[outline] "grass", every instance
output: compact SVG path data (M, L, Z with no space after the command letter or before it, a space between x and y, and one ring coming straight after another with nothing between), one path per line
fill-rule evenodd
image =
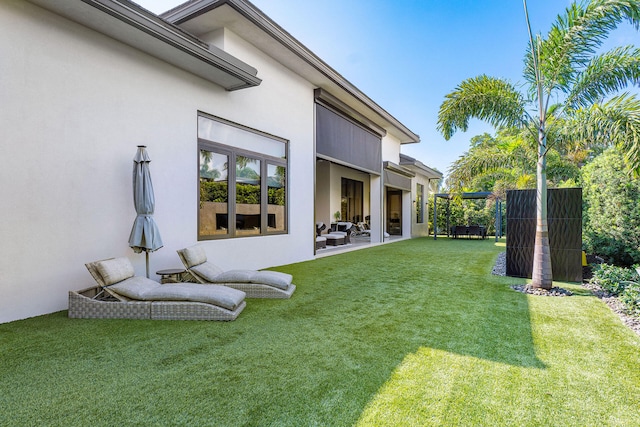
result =
M278 268L293 274L298 288L291 300L251 300L235 322L192 322L68 319L65 312L0 325L0 425L93 425L338 426L512 425L523 426L567 426L640 425L640 340L601 301L575 285L560 283L577 293L571 297L557 298L519 294L508 287L519 280L492 276L489 271L502 248L489 241L415 239Z

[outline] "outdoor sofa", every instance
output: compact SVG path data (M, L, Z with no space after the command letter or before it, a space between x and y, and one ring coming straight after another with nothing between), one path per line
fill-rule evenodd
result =
M246 292L246 298L276 298L285 299L290 298L296 288L292 281L292 275L280 272L248 270L230 270L226 272L208 260L203 248L197 245L186 248L177 251L179 256L185 267L194 279L200 283L220 285Z
M68 317L73 318L116 318L166 320L213 320L228 321L235 320L245 307L245 292L222 286L213 286L194 283L168 284L163 285L145 277L135 276L133 267L127 258L113 258L85 264L98 285L84 290L69 292L69 308Z

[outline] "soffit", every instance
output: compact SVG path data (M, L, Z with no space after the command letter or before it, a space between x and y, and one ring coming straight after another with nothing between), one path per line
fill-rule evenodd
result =
M411 170L416 173L424 176L430 179L440 179L444 176L442 173L425 165L421 162L409 156L400 153L400 165Z
M328 92L340 101L378 125L397 138L404 144L419 142L419 137L353 85L253 5L243 0L192 0L161 15L165 19L178 25L186 31L198 36L223 28L228 29L294 72L300 75L315 86Z
M261 81L257 76L257 70L220 49L210 46L134 3L124 0L58 0L54 1L42 0L27 0L37 5L142 51L221 86L229 91L259 85Z

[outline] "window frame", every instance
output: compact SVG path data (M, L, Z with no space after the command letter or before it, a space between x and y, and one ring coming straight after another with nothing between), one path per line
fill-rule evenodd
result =
M285 159L232 146L219 141L213 141L198 137L197 150L197 198L198 204L197 227L197 240L201 241L288 234L289 230L290 203L289 188L289 141L250 128L208 115L199 113L197 117L204 117L211 120L215 120L229 126L233 126L246 131L256 133L285 144ZM226 234L214 235L201 235L200 194L200 156L201 150L209 151L214 153L228 156L228 165L234 165L231 168L227 167L227 200L228 229ZM238 235L236 227L237 203L236 161L239 156L260 160L260 232L255 234ZM284 222L282 230L269 230L268 223L269 194L268 177L269 165L284 167Z

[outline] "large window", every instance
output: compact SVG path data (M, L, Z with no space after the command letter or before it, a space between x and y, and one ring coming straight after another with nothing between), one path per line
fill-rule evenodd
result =
M287 144L284 140L210 116L198 115L199 189L200 195L198 225L198 240L283 233L287 232Z

